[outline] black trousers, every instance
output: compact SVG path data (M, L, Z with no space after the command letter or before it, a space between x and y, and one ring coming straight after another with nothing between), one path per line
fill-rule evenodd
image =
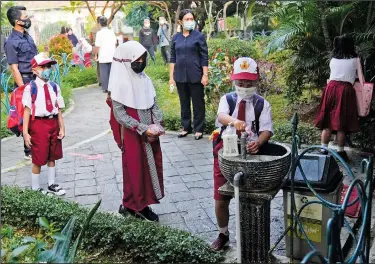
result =
M205 121L205 109L204 90L204 86L200 83L180 83L176 82L176 84L179 96L181 109L181 123L184 131L190 132L192 131L191 122L191 109L190 105L192 100L193 108L193 113L194 115L193 120L194 132L202 132L204 127Z
M163 58L163 59L166 64L169 63L170 59L170 46L162 46L161 49L161 54Z

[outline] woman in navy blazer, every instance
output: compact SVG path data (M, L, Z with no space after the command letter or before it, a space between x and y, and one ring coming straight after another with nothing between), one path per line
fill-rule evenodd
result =
M203 128L205 121L205 111L204 88L208 83L208 47L204 35L198 31L194 30L196 24L191 10L186 9L181 11L179 18L179 23L182 28L182 32L175 34L172 40L171 47L170 70L170 85L176 84L180 100L181 112L181 121L183 130L177 137L185 137L192 132L190 102L192 99L194 117L193 121L193 125L195 133L195 139L198 140L203 137Z

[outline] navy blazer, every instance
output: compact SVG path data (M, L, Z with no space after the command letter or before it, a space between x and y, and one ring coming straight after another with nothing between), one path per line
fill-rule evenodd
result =
M178 33L173 37L171 47L171 54L170 63L175 63L174 72L174 78L175 82L186 83L200 83L203 75L203 66L208 66L208 49L206 40L203 34L197 31L192 30L188 36L184 37L182 33Z

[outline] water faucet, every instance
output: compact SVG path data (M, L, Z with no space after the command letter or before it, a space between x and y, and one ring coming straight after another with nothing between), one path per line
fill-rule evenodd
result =
M248 133L246 132L241 132L240 144L241 148L241 157L242 159L246 159L246 140L248 136Z

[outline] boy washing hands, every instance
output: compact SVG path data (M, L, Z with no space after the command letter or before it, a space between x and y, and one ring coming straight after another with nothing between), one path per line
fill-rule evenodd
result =
M262 97L256 94L259 81L259 76L257 63L251 58L244 57L237 59L234 63L234 67L231 79L235 88L235 92L224 95L221 99L219 104L216 125L222 128L232 124L240 137L242 130L248 133L247 145L246 149L249 154L260 154L273 134L271 108L270 104ZM219 251L229 245L229 234L228 230L229 216L229 206L231 197L219 194L218 189L227 182L220 170L218 160L218 151L224 146L219 134L214 141L214 189L215 211L220 233L217 239L213 242L211 246L215 251Z

